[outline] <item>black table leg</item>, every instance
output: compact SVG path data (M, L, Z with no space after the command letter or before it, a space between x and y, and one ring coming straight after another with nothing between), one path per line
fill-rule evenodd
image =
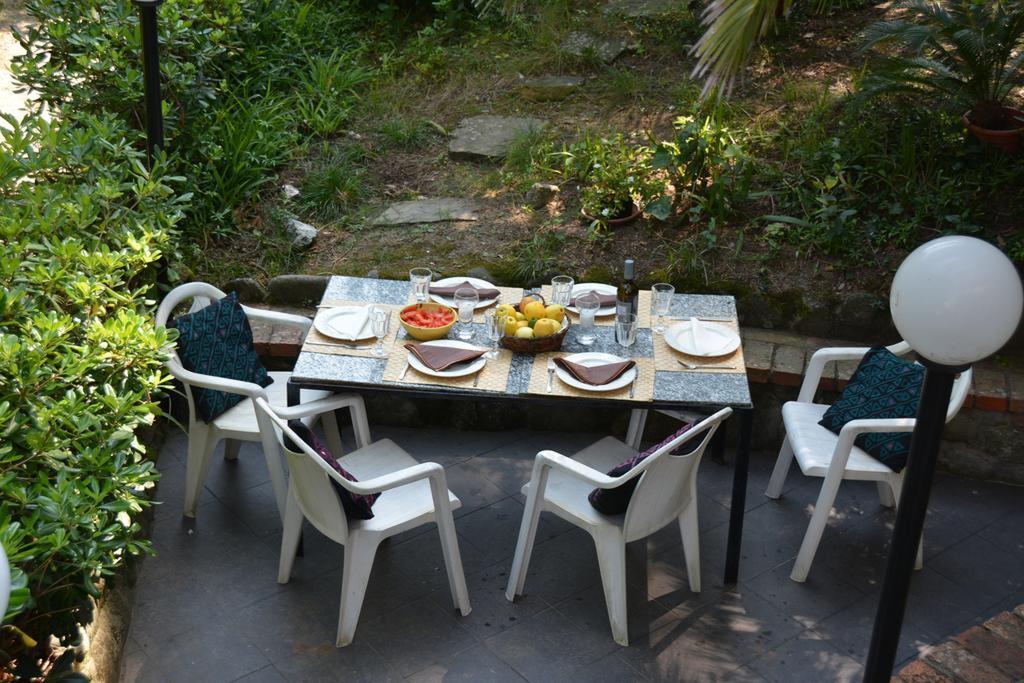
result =
M301 389L289 380L287 386L287 406L290 407L299 405L301 401ZM296 554L300 557L304 557L304 539L301 530Z
M737 445L732 494L730 506L730 515L724 583L730 586L737 583L742 538L746 490L748 479L749 459L753 412L751 408L738 409L740 424L739 440Z
M710 444L711 448L711 458L713 462L724 465L725 463L725 449L727 426L727 421L723 421L720 425Z

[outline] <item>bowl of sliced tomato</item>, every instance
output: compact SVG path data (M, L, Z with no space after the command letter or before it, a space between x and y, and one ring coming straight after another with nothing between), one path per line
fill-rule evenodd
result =
M407 334L414 339L421 341L430 341L445 338L457 319L455 309L441 304L430 302L408 305L400 311L400 321Z

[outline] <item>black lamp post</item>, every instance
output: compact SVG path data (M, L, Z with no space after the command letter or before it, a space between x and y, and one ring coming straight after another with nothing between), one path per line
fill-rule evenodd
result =
M147 143L148 166L152 167L155 150L163 147L164 142L159 57L159 44L157 28L157 8L164 0L132 0L139 10L143 61Z
M898 331L917 353L926 370L893 536L864 674L865 683L887 683L892 675L916 554L922 534L940 443L955 377L974 363L996 352L1010 339L1020 320L1024 295L1019 277L1012 263L995 246L978 239L962 236L936 238L915 250L901 265L893 281L890 304L893 320Z

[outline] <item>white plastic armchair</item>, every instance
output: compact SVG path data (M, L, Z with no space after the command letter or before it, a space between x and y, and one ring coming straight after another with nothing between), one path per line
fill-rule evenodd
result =
M357 439L358 449L337 461L360 481L352 482L341 476L287 426L285 420L310 416L322 406L329 406L331 398L322 403L300 406L283 411L272 407L263 399L256 399L256 406L300 451L293 451L285 447L290 473L278 582L287 583L290 579L304 518L329 538L345 547L336 646L341 647L352 643L377 548L383 539L432 521L437 523L453 604L465 617L471 610L452 514L462 503L447 487L444 468L438 463L420 463L388 439L370 443L369 438ZM382 493L372 508L374 516L368 520L348 520L331 481L353 493L363 495Z
M888 507L896 505L902 490L903 474L894 471L855 445L855 439L861 434L875 432L912 432L916 422L914 418L854 420L846 424L838 436L818 423L830 405L814 402L826 363L847 360L861 360L870 349L853 347L819 349L811 357L796 401L787 402L782 408L783 421L786 434L766 492L767 496L774 499L780 498L790 466L795 458L804 474L824 478L814 510L791 573L791 580L802 582L806 580L842 479L876 481L881 505ZM972 371L968 369L959 375L955 382L947 411L947 422L955 417L965 401L971 385ZM901 342L887 347L890 352L901 356L913 351L908 343ZM919 547L916 567L922 567L922 548Z
M185 368L174 349L165 363L170 373L183 384L188 406L188 440L184 510L185 517L195 517L199 495L211 464L213 451L221 440L225 440L224 459L237 459L241 441L261 442L279 513L283 521L285 509L286 486L280 451L272 423L257 414L253 406L254 399L262 399L279 408L285 408L287 401L286 391L290 372L268 372L274 383L265 388L253 383L196 373ZM188 313L197 311L224 297L225 293L210 284L195 282L176 287L163 300L157 310L155 322L158 327L165 326L173 313L189 301ZM199 418L192 389L196 387L222 391L245 396L244 400L208 423ZM310 319L301 316L243 306L248 319L293 326L307 331L311 324ZM367 434L368 428L362 400L357 396L346 396L344 405L352 410L355 429ZM332 413L322 422L330 447L341 453L341 436L335 419ZM309 400L317 400L330 396L329 392L307 391L303 397ZM321 410L306 420L311 422L326 411Z
M622 476L612 477L604 473L636 454L637 450L612 437L606 437L569 458L553 451L541 451L536 456L530 481L522 489L527 498L506 594L508 600L513 601L523 590L541 511L548 511L590 533L595 543L613 638L621 645L628 645L625 562L625 543L651 535L673 521L678 522L682 538L688 580L692 591L701 591L698 510L696 479L701 458L718 426L733 412L726 408L705 419L686 432L660 448ZM604 515L591 505L587 497L593 488L612 489L633 480L638 481L624 515ZM687 454L675 456L669 454L686 443L701 437L699 445Z

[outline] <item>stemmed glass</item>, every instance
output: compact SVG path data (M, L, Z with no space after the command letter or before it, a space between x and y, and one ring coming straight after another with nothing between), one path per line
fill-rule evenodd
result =
M488 359L496 359L498 356L498 343L503 335L506 322L506 316L497 315L495 311L488 311L485 315L485 320L488 340L492 342L492 349L485 354Z
M666 329L664 322L664 317L668 315L675 290L673 285L665 283L659 283L652 286L651 314L654 319L654 331L662 335Z
M596 313L600 307L600 300L597 294L592 291L576 298L575 306L579 313L580 317L580 322L577 340L581 345L588 346L592 345L596 341L595 322Z
M418 302L425 302L428 298L430 284L432 277L432 271L428 268L413 268L409 273L410 281L412 285L415 299Z
M551 282L552 292L551 303L565 307L569 305L575 280L570 276L560 275L553 278Z
M377 339L376 343L371 352L373 356L381 357L387 354L384 349L384 341L389 331L391 315L391 311L386 308L376 307L372 308L370 313L372 326L372 330Z
M477 290L468 287L464 287L457 290L454 295L460 326L457 335L459 339L468 340L472 338L473 334L471 325L476 306L479 302L479 296Z

